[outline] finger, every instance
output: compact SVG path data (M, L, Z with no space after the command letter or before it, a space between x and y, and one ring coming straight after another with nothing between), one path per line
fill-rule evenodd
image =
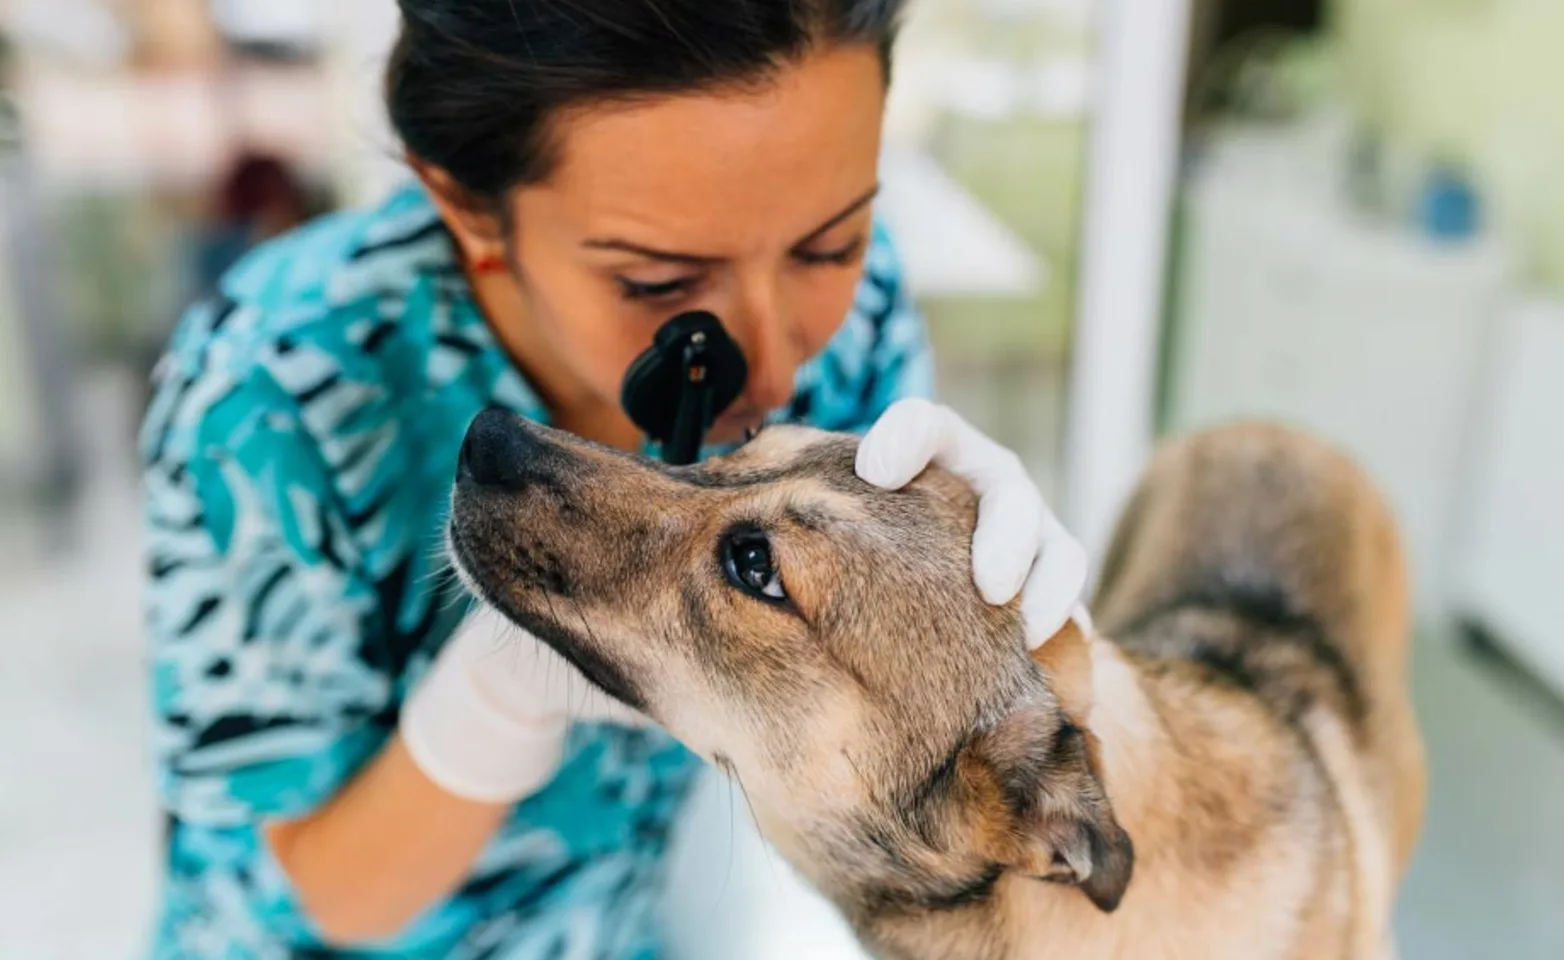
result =
M906 486L930 465L940 444L940 433L944 425L938 406L921 399L907 399L894 404L884 413L861 441L855 465L858 476L866 482L886 490L898 490Z
M1035 486L1018 455L1002 446L974 427L953 410L944 407L939 418L933 461L965 481L982 497L1012 486L1024 486L1036 494Z
M960 477L981 496L1017 477L1026 478L1025 470L1017 456L982 433L950 408L917 398L900 401L886 411L860 444L856 468L861 479L887 490L901 489L934 463Z
M1018 482L1000 483L980 498L978 520L972 543L972 560L974 581L985 601L994 605L1005 605L1019 594L1043 546L1044 514L1046 510L1040 495L1027 479Z
M1025 626L1028 649L1036 649L1048 641L1079 611L1085 611L1080 602L1087 580L1088 566L1085 549L1054 520L1044 538L1044 544L1022 590L1021 608Z

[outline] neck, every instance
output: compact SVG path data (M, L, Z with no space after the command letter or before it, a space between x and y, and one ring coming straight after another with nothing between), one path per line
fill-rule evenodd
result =
M1079 696L1092 698L1085 723L1096 739L1096 774L1102 781L1118 822L1130 836L1136 852L1128 896L1114 913L1104 913L1076 886L1043 882L1017 871L1003 874L986 909L967 911L933 910L908 922L867 929L866 936L885 956L906 960L1075 960L1082 957L1143 957L1126 946L1158 942L1157 924L1175 924L1180 919L1159 909L1165 895L1156 891L1180 888L1176 859L1166 856L1167 850L1180 845L1178 817L1169 817L1170 792L1189 775L1153 698L1152 683L1115 644L1094 638L1078 642L1081 661L1058 663L1067 653L1062 647L1048 651L1057 666L1070 671L1090 667L1090 680ZM1056 637L1043 649L1069 640ZM1143 910L1149 899L1156 908Z
M1140 852L1150 849L1170 838L1156 835L1168 819L1154 815L1157 809L1167 809L1169 783L1181 779L1183 771L1174 770L1177 754L1169 749L1169 732L1149 690L1137 668L1114 643L1094 637L1090 641L1093 699L1088 726L1099 742L1100 774L1118 819ZM1138 856L1137 879L1142 865Z
M1233 768L1248 766L1249 759L1218 741L1211 716L1141 669L1136 659L1108 640L1090 640L1093 703L1088 724L1099 743L1100 774L1118 820L1135 845L1135 866L1127 898L1112 915L1099 911L1078 890L1021 879L1007 886L1001 910L1015 946L1011 957L1028 960L1059 960L1083 956L1126 956L1125 945L1163 943L1169 948L1156 956L1215 955L1183 952L1167 935L1178 927L1214 930L1237 922L1227 912L1233 904L1221 898L1222 880L1205 869L1217 839L1236 825L1222 811L1230 809ZM1199 908L1191 906L1189 890L1205 890L1210 902ZM1057 932L1070 930L1070 940L1062 943Z

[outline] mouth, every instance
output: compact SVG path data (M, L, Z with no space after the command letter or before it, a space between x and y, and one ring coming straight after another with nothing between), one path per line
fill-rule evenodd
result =
M645 700L619 666L606 659L592 643L584 642L579 635L553 618L520 609L494 594L487 584L504 578L493 577L482 562L465 544L456 525L452 523L448 535L450 550L461 578L469 590L512 622L545 643L574 667L592 684L605 694L642 713L647 713ZM528 587L543 596L552 608L554 599L542 588ZM577 609L582 628L590 635L585 618ZM574 602L560 597L561 604Z

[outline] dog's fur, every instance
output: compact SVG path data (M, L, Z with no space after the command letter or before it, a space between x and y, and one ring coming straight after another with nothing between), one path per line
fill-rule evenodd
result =
M1368 959L1386 951L1391 902L1420 825L1425 774L1406 686L1408 619L1402 556L1393 522L1373 486L1340 454L1273 426L1239 426L1175 443L1159 453L1128 509L1107 560L1095 611L1100 637L1068 628L1032 657L1025 653L1018 610L985 605L969 574L975 498L953 477L931 469L905 492L883 493L855 479L853 438L775 427L733 455L695 468L668 469L493 413L474 423L450 525L453 550L469 581L502 612L555 647L605 690L649 714L744 785L764 834L843 911L869 949L882 958ZM767 600L729 580L724 543L768 541L787 600Z

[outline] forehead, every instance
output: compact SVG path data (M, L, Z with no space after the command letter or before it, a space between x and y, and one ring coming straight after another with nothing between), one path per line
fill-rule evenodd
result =
M863 498L869 497L873 489L856 477L857 438L796 426L774 426L766 429L748 443L728 455L708 461L689 473L687 478L697 486L728 489L762 489L782 484L793 489L820 489Z
M859 438L799 427L774 426L730 456L707 462L687 478L698 491L669 517L668 530L690 531L688 521L694 517L702 529L739 518L766 526L781 521L796 531L811 531L824 537L789 539L791 546L814 551L814 561L826 561L826 554L874 561L874 567L926 600L962 604L970 583L970 542L976 519L977 497L965 483L938 467L928 469L903 490L888 492L859 479L855 470ZM903 600L908 610L922 603Z
M557 128L558 163L547 183L527 191L549 196L560 209L593 233L657 229L659 241L709 248L725 239L738 243L758 228L806 233L875 184L885 91L878 51L866 45L836 48L811 55L755 85L613 103L588 104L567 113Z

